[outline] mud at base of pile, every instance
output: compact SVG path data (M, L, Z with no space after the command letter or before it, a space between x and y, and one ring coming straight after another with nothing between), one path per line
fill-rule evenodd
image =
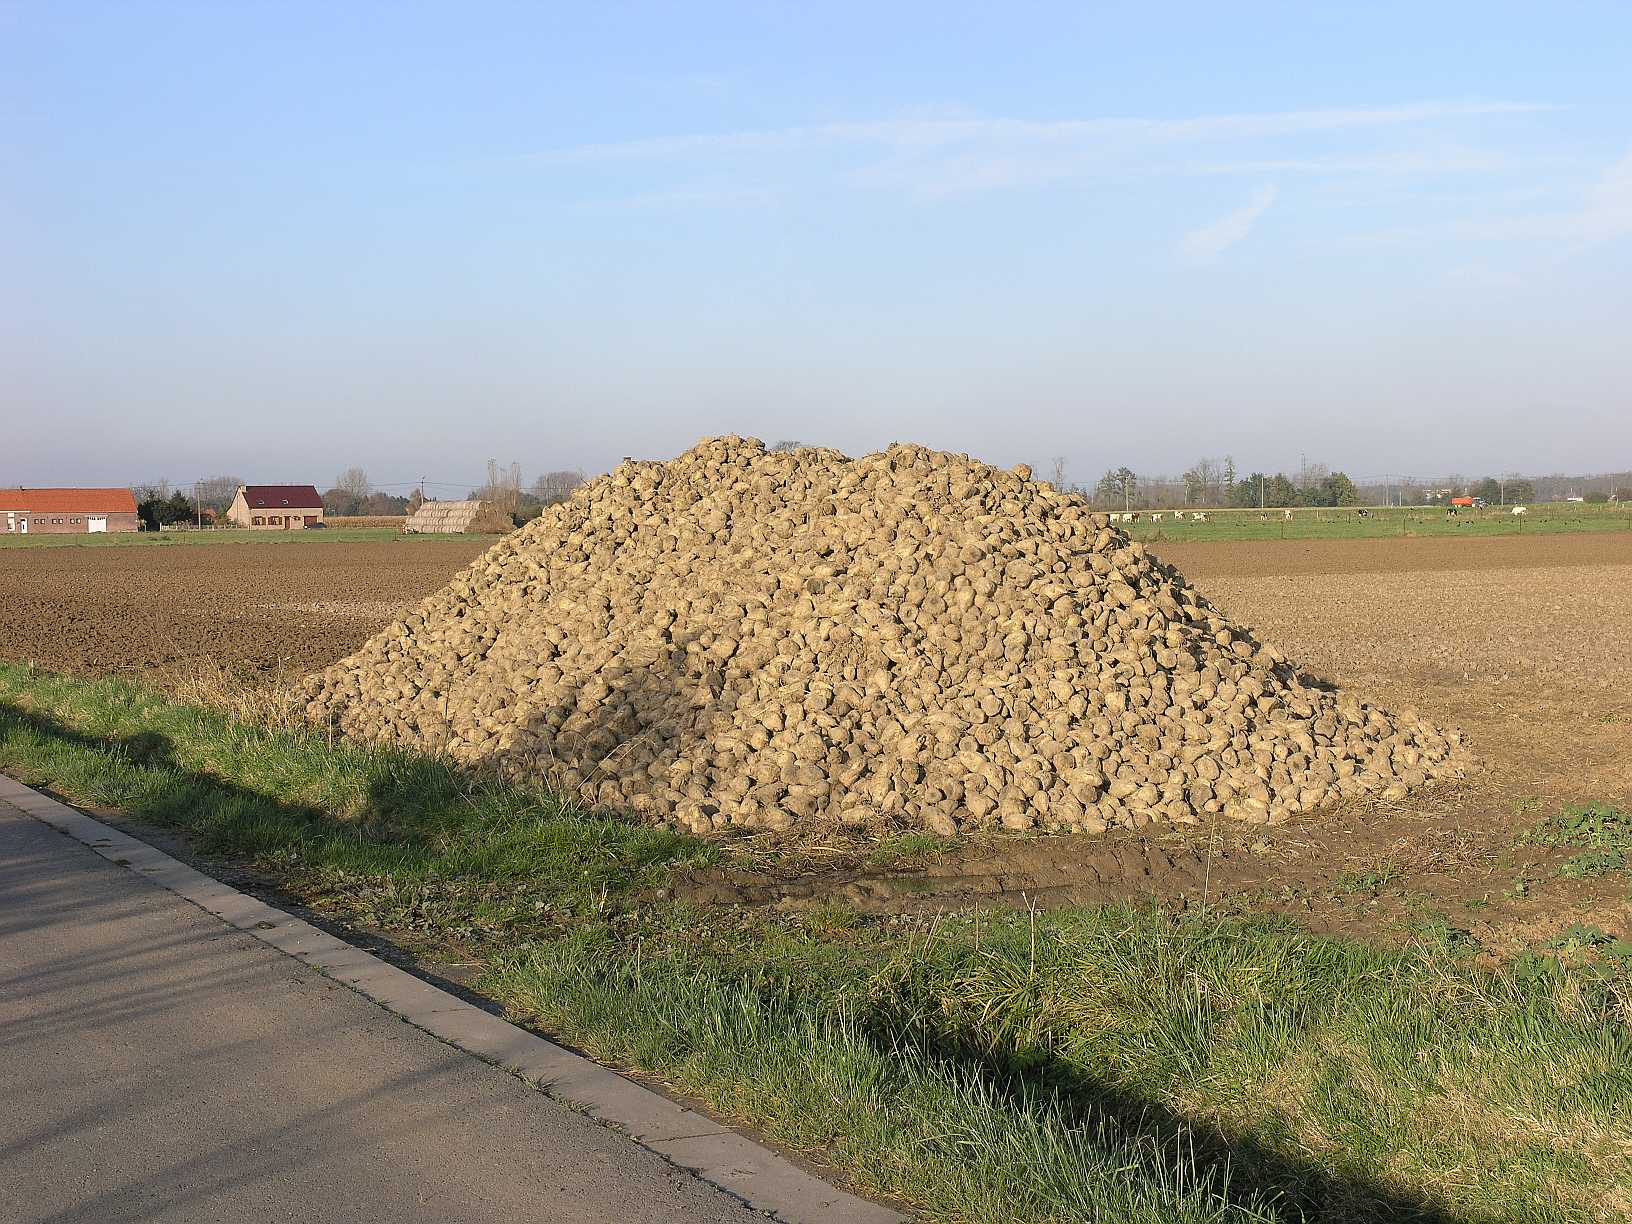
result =
M594 803L696 830L850 826L872 831L985 829L1093 831L1224 817L1271 825L1345 795L1397 799L1435 779L1460 776L1470 761L1460 734L1313 683L1272 646L1261 644L1074 494L960 456L902 444L854 461L830 449L768 451L757 439L711 438L669 463L626 462L495 546L439 592L341 662L303 682L297 698L307 717L360 740L393 742L553 785Z

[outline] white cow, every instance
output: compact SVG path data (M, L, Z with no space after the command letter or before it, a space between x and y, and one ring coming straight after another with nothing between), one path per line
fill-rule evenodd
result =
M1283 509L1283 519L1289 521L1293 518L1293 513L1291 509Z
M1523 506L1516 506L1511 509L1511 514L1515 516L1523 515L1527 514L1527 507Z
M1198 512L1192 512L1191 519L1194 521L1204 522L1208 520L1208 516L1206 512Z
M1164 514L1161 512L1155 512L1150 515L1152 521L1160 521L1164 518Z

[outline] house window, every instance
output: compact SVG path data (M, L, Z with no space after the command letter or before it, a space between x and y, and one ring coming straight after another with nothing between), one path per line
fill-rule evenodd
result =
M268 525L281 525L282 521L281 516L269 516L268 521Z
M265 520L263 516L252 516L252 525L265 525Z

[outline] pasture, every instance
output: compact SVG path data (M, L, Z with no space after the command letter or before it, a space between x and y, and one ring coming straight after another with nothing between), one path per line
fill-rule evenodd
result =
M1119 524L1133 537L1155 545L1165 541L1317 539L1334 540L1406 537L1463 538L1514 534L1519 535L1621 531L1632 531L1632 504L1538 503L1526 506L1524 515L1514 515L1510 506L1462 510L1453 515L1445 509L1418 507L1358 507L1278 509L1212 509L1197 511L1139 511L1137 519Z

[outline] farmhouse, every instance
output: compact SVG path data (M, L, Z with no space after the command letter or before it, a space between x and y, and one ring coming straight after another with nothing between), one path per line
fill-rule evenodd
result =
M279 530L303 529L323 524L324 511L321 497L313 485L248 485L239 487L226 516L229 522L256 529Z
M495 506L480 500L473 499L456 501L424 501L404 524L404 533L423 534L506 533L513 529L514 523L510 516Z
M140 527L134 495L129 489L99 488L0 488L0 534L81 534L137 531Z

